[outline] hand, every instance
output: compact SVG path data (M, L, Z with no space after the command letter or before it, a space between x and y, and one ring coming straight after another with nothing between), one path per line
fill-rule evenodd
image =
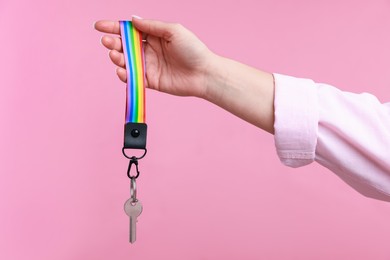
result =
M216 56L192 33L181 25L151 20L139 19L133 17L132 21L134 26L144 34L146 41L144 47L144 52L146 71L146 87L171 94L182 96L192 96L203 97L206 95L208 82L210 74L210 65ZM127 82L123 51L120 37L106 36L102 36L102 44L110 50L109 55L114 64L118 66L117 71L118 76L123 82ZM118 21L99 21L95 23L95 27L98 31L120 35L120 26Z
M192 33L181 25L151 20L139 19L133 17L132 22L135 27L144 33L146 41L145 45L146 87L175 95L184 96L194 96L202 98L211 102L247 121L273 134L274 115L273 106L274 88L272 74L252 68L240 63L214 54ZM124 58L120 36L103 36L102 41L103 45L110 49L110 57L114 64L118 66L117 73L120 79L126 83L126 74ZM111 21L98 21L95 25L96 29L102 32L120 35L120 27L119 22Z

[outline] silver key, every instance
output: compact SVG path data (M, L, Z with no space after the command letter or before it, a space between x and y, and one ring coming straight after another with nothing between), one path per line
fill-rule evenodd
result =
M127 200L124 205L124 209L126 213L129 217L130 221L130 234L129 241L130 243L134 243L136 240L136 226L137 218L142 212L143 207L142 206L141 202L138 200L135 202L134 203L132 198L131 198Z

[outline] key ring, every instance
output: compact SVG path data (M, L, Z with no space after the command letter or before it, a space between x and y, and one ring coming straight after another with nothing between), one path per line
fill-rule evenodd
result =
M138 201L137 199L137 195L136 182L135 178L131 178L130 183L130 190L131 202L134 203Z

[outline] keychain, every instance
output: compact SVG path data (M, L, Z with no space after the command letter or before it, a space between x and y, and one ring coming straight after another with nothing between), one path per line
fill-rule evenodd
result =
M143 208L141 203L137 198L137 192L136 181L140 173L138 168L139 160L143 158L147 152L146 146L147 126L145 123L145 69L143 45L142 34L133 25L131 21L120 21L121 36L127 74L126 103L126 108L124 132L124 145L122 151L123 155L130 160L127 172L130 182L130 198L124 203L124 209L130 220L130 231L129 242L133 244L136 240L136 226L137 218L141 213ZM144 150L143 155L139 157L133 156L127 156L126 150L139 149ZM134 164L136 175L131 175L131 169Z

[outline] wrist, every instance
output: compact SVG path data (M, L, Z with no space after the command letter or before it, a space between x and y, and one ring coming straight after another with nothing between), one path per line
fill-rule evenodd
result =
M273 109L274 89L273 74L256 69L230 59L215 55L211 60L205 74L204 95L201 97L209 101L248 122L255 125L268 132L273 133L274 113Z
M226 58L220 56L212 53L207 66L204 72L204 91L200 97L208 101L216 104L221 97L223 92L224 85L226 84L227 76L226 69L222 69L227 65L226 63Z

